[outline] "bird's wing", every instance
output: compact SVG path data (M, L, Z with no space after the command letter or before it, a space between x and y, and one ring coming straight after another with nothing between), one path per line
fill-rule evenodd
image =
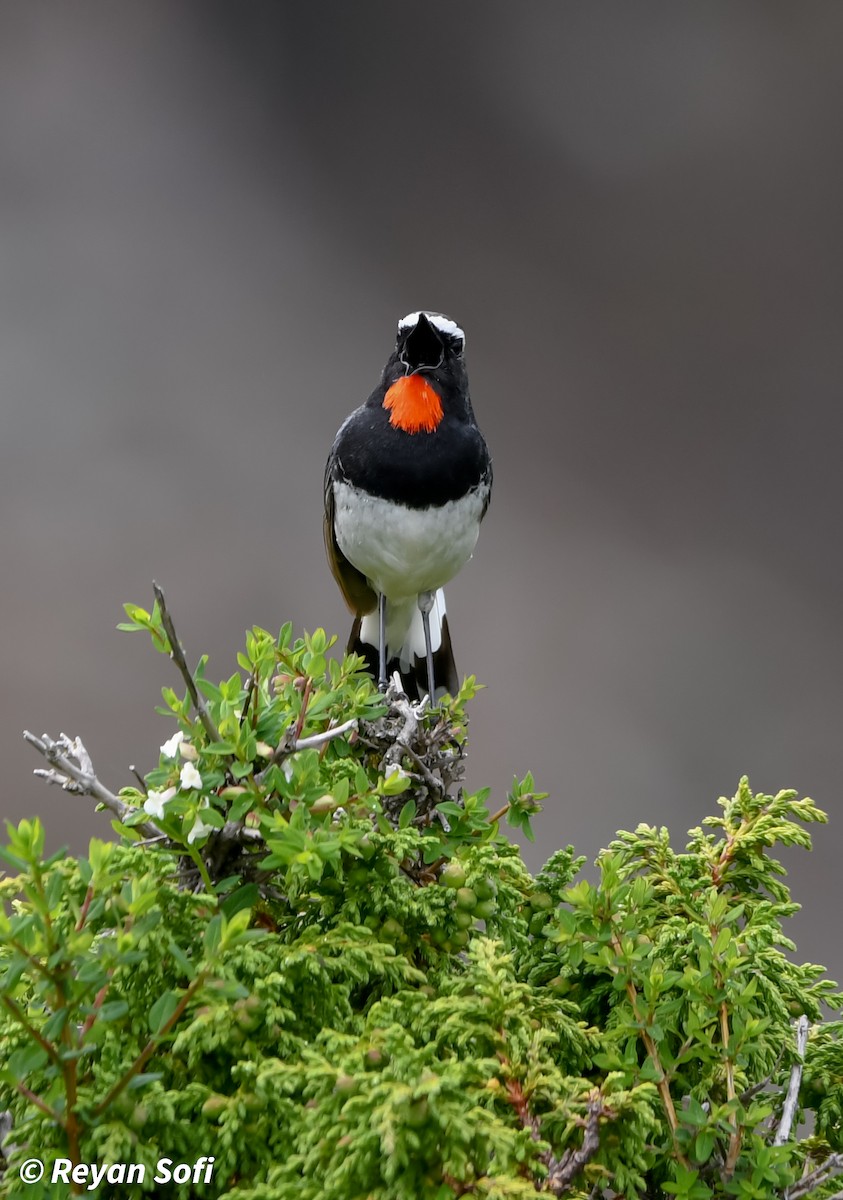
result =
M493 480L493 473L492 460L487 449L485 451L485 460L482 471L481 481L481 485L487 488L485 502L480 516L481 521L485 516L490 504Z
M352 565L342 552L336 540L334 482L342 477L338 455L334 448L327 462L324 481L324 537L329 566L349 608L358 617L374 610L377 605L377 596L364 575Z

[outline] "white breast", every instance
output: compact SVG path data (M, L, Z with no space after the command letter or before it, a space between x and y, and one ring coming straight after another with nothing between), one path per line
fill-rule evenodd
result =
M342 552L355 567L364 574L376 590L392 600L414 597L424 591L434 591L452 579L471 556L477 540L482 513L488 494L488 487L481 486L463 497L440 506L416 509L378 498L345 482L334 482L336 537Z

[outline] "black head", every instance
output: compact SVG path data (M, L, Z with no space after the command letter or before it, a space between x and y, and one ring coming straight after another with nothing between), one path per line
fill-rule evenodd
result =
M465 335L457 324L442 314L426 311L419 311L407 315L399 321L396 348L398 360L408 374L421 371L434 372L464 357Z
M431 383L448 411L459 417L465 417L471 413L464 353L465 337L463 330L451 319L439 313L430 311L418 311L408 314L399 321L395 348L384 369L381 388L387 389L403 376L421 376Z

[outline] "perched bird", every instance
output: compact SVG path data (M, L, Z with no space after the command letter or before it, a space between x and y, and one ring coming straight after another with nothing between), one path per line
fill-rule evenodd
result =
M396 345L370 398L347 418L338 431L326 467L324 486L326 547L331 570L355 618L346 649L364 655L381 688L397 669L409 696L417 697L427 692L433 703L459 686L450 639L442 589L471 557L490 498L493 474L490 455L472 412L464 355L465 335L456 323L438 312L413 312L399 320Z

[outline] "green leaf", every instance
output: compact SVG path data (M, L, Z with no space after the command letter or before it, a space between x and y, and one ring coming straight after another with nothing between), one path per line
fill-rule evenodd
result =
M235 754L237 748L234 742L227 740L222 740L210 743L204 748L204 752L209 754L227 756Z
M211 959L215 954L221 942L223 929L223 918L221 914L217 913L209 922L206 928L203 941L206 956Z
M129 1010L129 1004L124 1000L114 1000L105 1002L96 1010L90 1010L95 1013L96 1020L102 1022L111 1022L121 1019Z
M48 1053L39 1045L33 1044L13 1052L9 1056L5 1065L12 1079L23 1084L32 1073L41 1069L48 1061Z
M127 1086L127 1091L136 1091L152 1083L160 1080L165 1077L163 1072L150 1072L148 1073L140 1073L132 1077Z
M246 910L250 913L260 897L260 891L256 883L249 883L240 887L229 895L222 903L221 910L229 922L234 915L242 910Z
M417 808L416 802L411 798L402 807L399 817L398 828L405 829L410 826L416 814Z
M148 1020L150 1031L154 1034L159 1033L173 1015L178 1006L179 1000L178 996L172 991L166 991L156 1000L149 1011Z
M703 1164L707 1162L713 1151L715 1143L715 1134L710 1130L704 1130L696 1135L694 1142L693 1157L695 1161Z

